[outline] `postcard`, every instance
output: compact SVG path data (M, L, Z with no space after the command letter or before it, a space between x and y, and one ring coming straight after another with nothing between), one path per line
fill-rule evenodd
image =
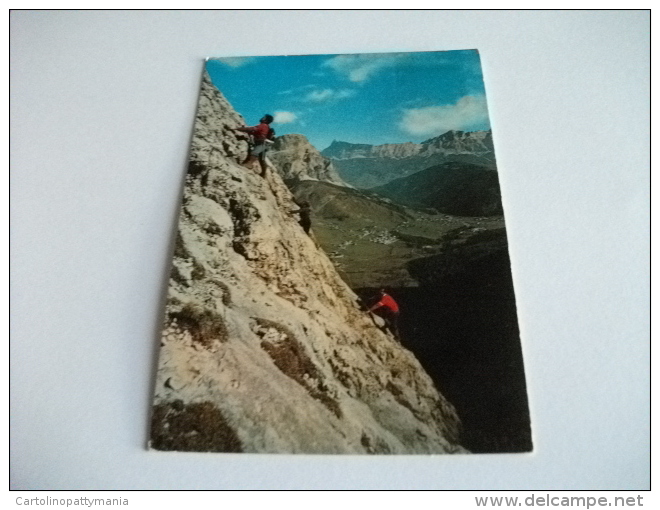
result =
M527 392L499 180L479 51L463 50L434 52L213 58L205 62L178 222L173 249L151 421L150 448L157 450L305 454L413 454L530 452L532 448Z

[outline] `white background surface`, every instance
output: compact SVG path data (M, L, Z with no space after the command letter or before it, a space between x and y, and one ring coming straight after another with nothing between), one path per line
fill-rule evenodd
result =
M10 484L16 489L366 488L489 489L639 489L649 488L649 13L636 11L228 12L16 12L10 14L11 131L10 184L11 207ZM530 399L535 450L532 454L498 455L370 457L163 453L146 451L149 410L169 257L204 57L218 56L470 49L481 51L509 238Z

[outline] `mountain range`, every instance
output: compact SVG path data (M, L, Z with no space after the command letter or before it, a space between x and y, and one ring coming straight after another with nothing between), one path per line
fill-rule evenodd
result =
M443 134L420 143L409 142L398 144L370 145L335 141L320 153L330 159L342 179L356 188L371 188L384 185L393 180L404 177L438 164L452 162L480 165L489 170L496 170L496 166L491 131L470 132L456 131L449 131Z

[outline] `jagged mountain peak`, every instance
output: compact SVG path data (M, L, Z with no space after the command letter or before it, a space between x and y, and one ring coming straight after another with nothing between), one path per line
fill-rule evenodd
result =
M421 143L426 143L430 140L437 138L443 138L447 139L450 138L473 137L482 137L492 132L490 130L470 131L466 131L462 130L452 129L423 142Z

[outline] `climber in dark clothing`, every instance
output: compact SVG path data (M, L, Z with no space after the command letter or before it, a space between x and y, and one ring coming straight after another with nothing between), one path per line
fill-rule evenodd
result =
M398 325L399 313L399 307L395 300L390 295L385 292L385 289L380 289L380 300L369 309L368 312L372 312L375 310L380 310L379 315L382 316L385 321L387 326L397 340L400 340Z
M244 127L232 128L233 130L247 133L253 136L253 144L249 151L247 159L241 164L251 166L257 158L261 168L261 176L265 178L267 169L266 156L268 146L274 138L274 130L269 127L273 120L273 115L267 114L260 119L260 124L252 127Z
M292 213L298 213L300 217L299 223L304 230L309 236L311 225L311 206L309 202L305 200L296 200L294 197L294 203L300 208L296 211L292 211Z

